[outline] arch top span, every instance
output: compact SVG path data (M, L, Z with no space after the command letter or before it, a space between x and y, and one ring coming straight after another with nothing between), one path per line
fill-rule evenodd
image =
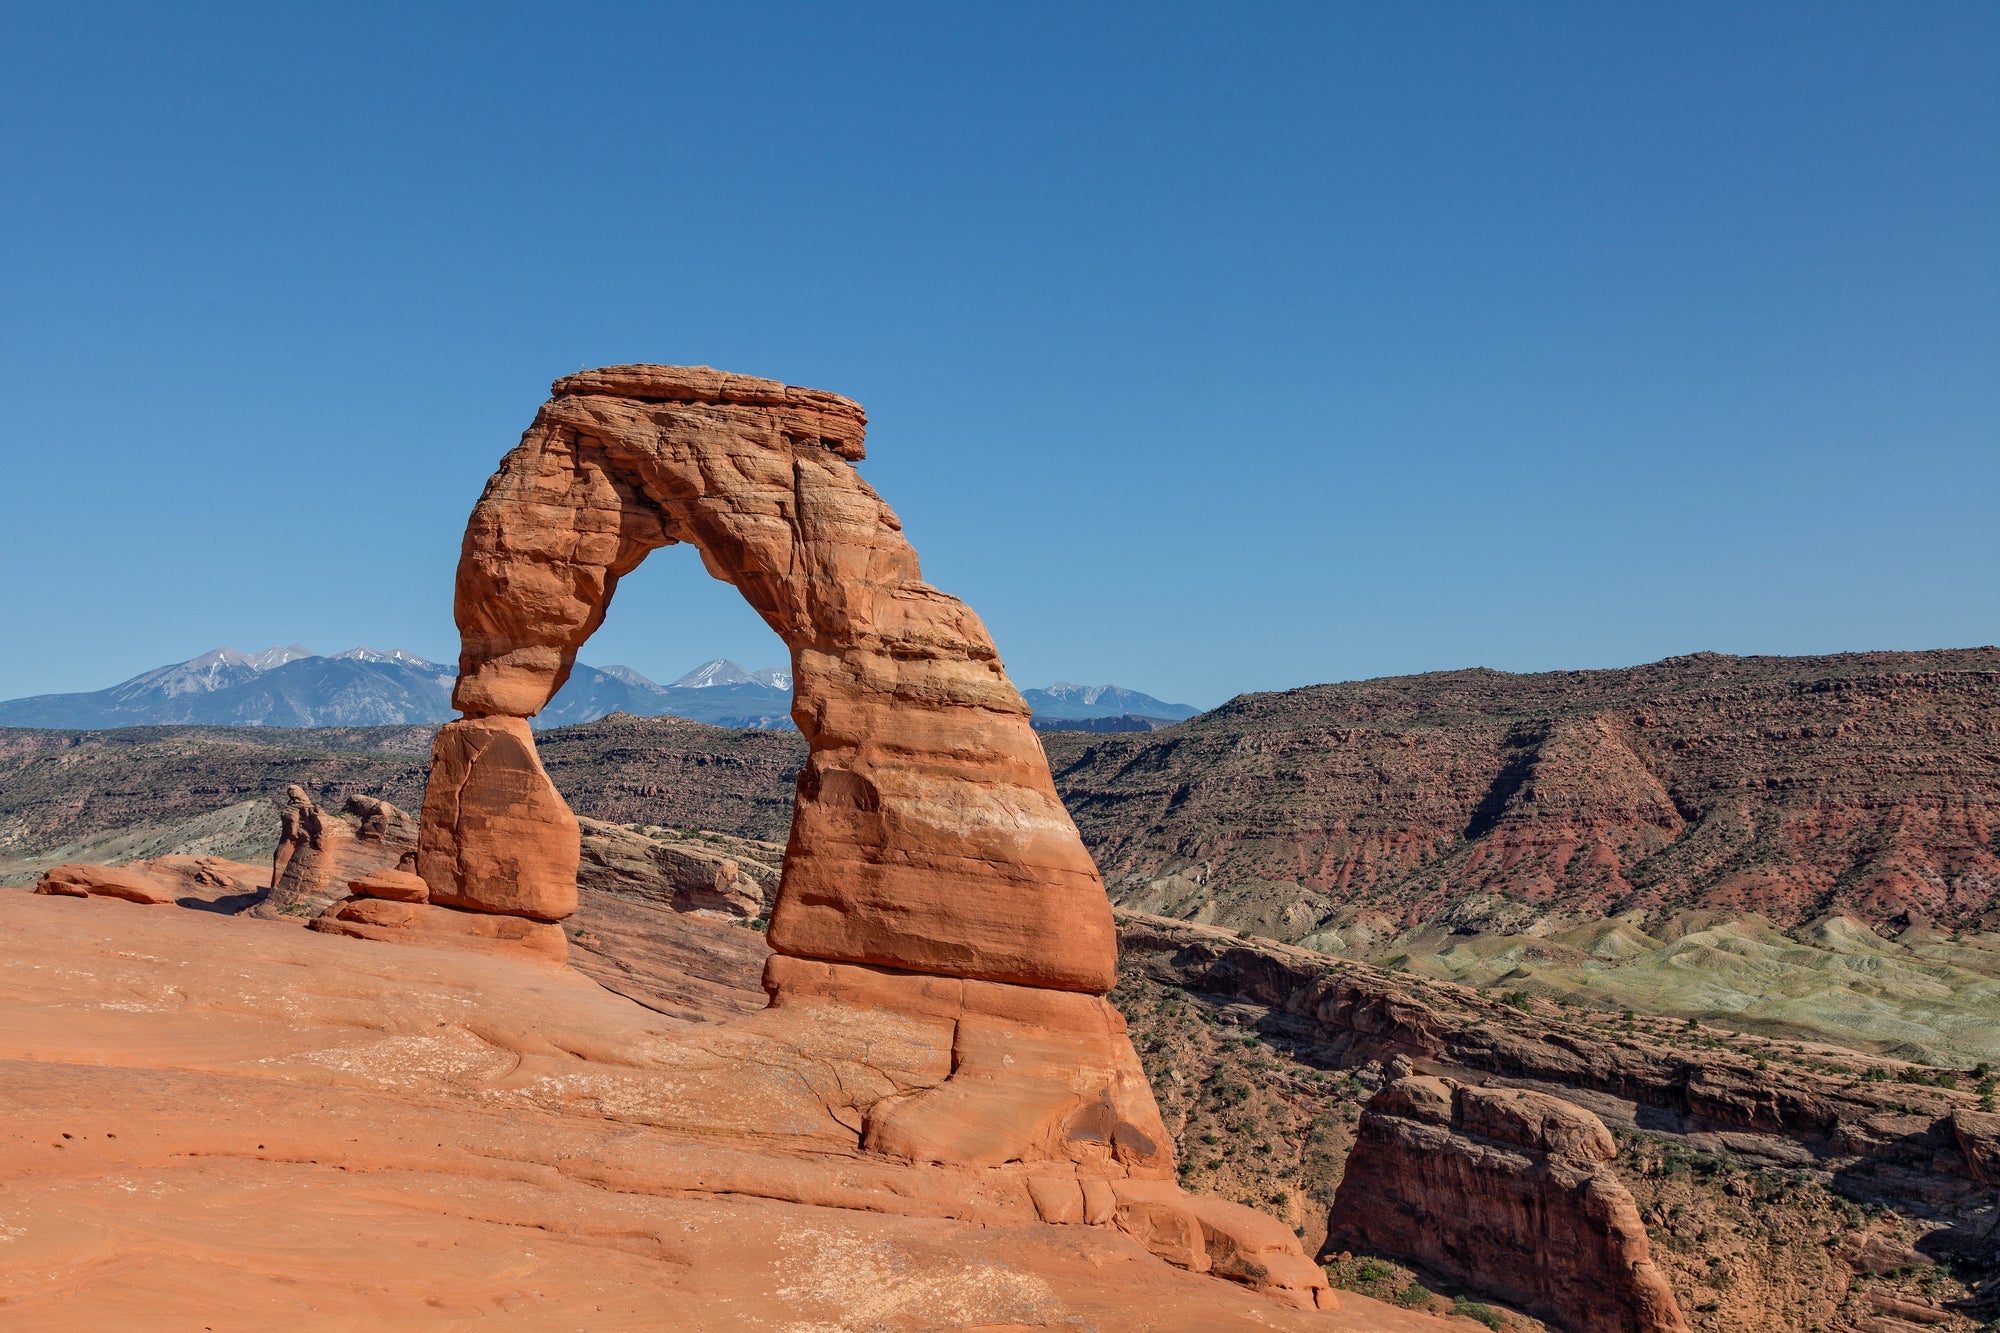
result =
M655 548L683 541L696 547L708 572L735 585L791 650L795 720L809 745L769 941L780 954L971 979L1102 993L1115 983L1115 934L1102 883L1054 789L1043 752L984 625L966 604L926 584L897 517L852 466L864 455L865 413L841 396L701 367L617 366L565 376L488 484L466 527L454 603L463 644L455 703L466 718L439 735L439 757L473 753L454 729L505 728L518 774L498 787L545 805L554 790L518 737L569 675L579 646L600 626L619 580ZM442 902L535 896L486 884L506 857L482 853L481 801L466 802L477 761L465 758L426 791L422 872ZM567 902L574 906L573 851Z

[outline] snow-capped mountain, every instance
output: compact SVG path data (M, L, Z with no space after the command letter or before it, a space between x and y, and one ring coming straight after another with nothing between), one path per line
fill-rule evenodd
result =
M307 727L341 725L377 725L441 721L454 715L448 700L455 671L402 650L353 649L328 658L295 643L250 654L222 647L185 662L157 668L102 691L48 695L0 702L0 726L82 729L171 724Z
M698 689L722 686L754 684L781 691L789 691L793 683L789 672L780 668L768 668L752 671L729 659L714 659L701 665L672 682L668 689Z
M250 655L228 647L148 671L103 691L45 695L0 702L0 727L92 729L175 724L296 727L393 725L443 722L457 716L450 703L456 670L404 650L358 647L324 657L296 643ZM672 715L722 726L761 729L790 727L792 675L779 667L752 671L726 658L705 662L664 687L627 665L596 668L580 663L533 724L541 729L590 722L617 711L644 716ZM1080 686L1062 683L1024 693L1042 729L1079 719L1184 719L1199 711L1116 686Z
M1116 685L1088 686L1057 682L1045 688L1024 690L1023 695L1038 720L1110 718L1128 716L1179 721L1197 715L1201 710L1189 705L1164 702L1149 695Z
M331 655L334 659L378 663L398 663L420 668L430 668L439 665L400 649L393 649L384 651L362 646ZM300 656L310 655L302 652Z
M663 687L632 668L616 665L596 670L579 663L562 689L533 722L539 728L577 724L620 711L642 716L672 715L724 726L766 729L790 727L791 674L775 668L752 672L727 659L715 659L696 668Z

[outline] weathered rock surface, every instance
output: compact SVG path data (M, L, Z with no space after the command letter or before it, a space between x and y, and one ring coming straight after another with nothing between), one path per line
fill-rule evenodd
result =
M1952 1113L1951 1124L1956 1147L1974 1178L1985 1185L2000 1186L2000 1114L1975 1111L1961 1108Z
M45 873L35 890L37 894L48 896L84 897L106 897L148 905L170 905L176 900L169 888L154 877L129 867L112 867L82 864L69 864L52 868Z
M269 887L270 865L255 865L214 855L170 854L127 863L124 868L142 873L166 885L181 905L206 904L215 910L235 910L250 905Z
M423 902L356 896L331 905L310 923L313 931L395 943L413 943L441 947L458 947L557 964L567 960L567 943L561 925L511 915L459 911Z
M517 915L552 923L575 911L579 852L579 825L541 766L527 721L505 716L464 719L445 725L435 739L422 816L418 870L430 886L431 902L468 911Z
M1335 1312L1307 1312L1260 1293L1309 1295L1270 1222L1232 1206L1176 1199L1171 1183L1090 1171L1078 1164L916 1165L865 1150L842 1108L928 1093L950 1072L944 1021L798 991L788 1007L728 1022L690 1023L634 1005L567 969L412 945L390 948L240 916L150 911L15 892L0 895L0 1080L9 1097L0 1140L9 1242L0 1246L0 1308L25 1328L264 1325L493 1322L508 1327L1062 1327L1418 1333L1456 1326L1354 1296ZM1177 1229L1187 1269L1160 1264L1147 1247ZM1026 1010L995 1025L1020 1044L1035 1033ZM1114 1142L1083 1137L1070 1152L1116 1156ZM1060 1006L1097 1004L1093 997L1042 992ZM701 926L755 939L745 930L690 917ZM457 912L453 916L530 924L523 918Z
M769 938L779 953L993 982L1101 993L1115 984L1115 938L1101 882L1054 790L1026 705L1006 677L986 629L964 604L926 584L895 515L856 474L866 419L857 405L833 395L700 368L625 366L567 376L488 485L466 528L455 603L463 644L455 702L473 725L534 715L563 684L579 647L601 623L618 580L652 550L681 541L695 544L710 572L734 584L793 651L794 717L810 748L797 791L782 887ZM489 892L461 872L449 893L430 869L432 850L467 841L457 823L476 807L426 798L424 871L436 901L478 901ZM438 765L451 758L441 734Z
M430 901L428 884L415 872L399 870L384 870L372 872L349 882L348 889L352 897L420 904Z
M660 838L596 820L581 819L581 859L578 883L581 888L654 901L681 911L708 911L746 919L766 915L775 901L784 849L739 839ZM748 854L757 851L771 858L767 863Z
M578 912L562 923L570 943L569 965L609 990L667 1016L698 1021L718 1021L763 1010L770 1000L763 988L763 973L770 951L761 932L730 924L715 915L678 912L655 901L581 888Z
M279 841L273 859L268 897L252 909L256 915L268 917L313 917L345 893L349 881L373 871L413 865L417 847L417 825L407 814L385 800L363 795L349 796L339 812L330 812L314 801L304 788L295 784L287 787Z
M1559 1099L1535 1092L1479 1088L1420 1074L1394 1080L1369 1102L1330 1218L1328 1246L1366 1247L1483 1287L1574 1333L1680 1333L1686 1326L1667 1283L1650 1260L1648 1239L1633 1200L1610 1165L1617 1153L1610 1134L1594 1114Z

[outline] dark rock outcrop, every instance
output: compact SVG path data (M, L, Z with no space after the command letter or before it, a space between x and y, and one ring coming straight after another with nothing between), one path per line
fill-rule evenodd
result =
M1480 1088L1415 1074L1390 1083L1368 1103L1330 1218L1328 1243L1381 1252L1493 1293L1573 1333L1680 1333L1686 1326L1667 1281L1651 1263L1648 1238L1632 1198L1611 1167L1617 1149L1599 1118L1561 1099L1534 1092Z

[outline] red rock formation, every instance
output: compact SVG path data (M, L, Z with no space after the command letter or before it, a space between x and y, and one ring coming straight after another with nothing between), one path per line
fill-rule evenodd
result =
M274 854L269 896L251 912L260 917L313 917L340 897L349 881L372 871L397 868L415 856L417 829L407 814L388 802L365 796L350 796L339 813L331 813L315 803L303 787L288 786L279 844Z
M516 717L464 719L443 727L435 741L420 836L420 872L430 886L430 901L449 907L556 922L575 911L579 838L578 823L550 782L538 759L527 721Z
M1369 1101L1331 1213L1328 1244L1370 1249L1481 1287L1573 1333L1679 1333L1686 1325L1665 1279L1651 1263L1647 1236L1632 1198L1610 1165L1617 1153L1611 1136L1597 1116L1561 1099L1536 1092L1475 1087L1440 1078L1412 1074L1392 1082Z
M1193 721L1153 734L1044 733L1061 792L1123 907L1202 918L1299 941L1327 928L1348 936L1357 913L1383 913L1401 930L1424 924L1509 935L1632 911L1655 920L1689 908L1762 914L1786 929L1834 908L1881 926L1915 910L1949 930L2000 926L2000 649L1796 658L1733 658L1704 653L1629 669L1512 675L1483 670L1433 673L1243 696Z
M425 903L429 901L429 890L426 881L414 873L400 870L375 871L352 881L348 885L350 896L408 903Z
M576 909L580 829L539 763L527 721L563 684L579 647L602 621L618 579L658 546L692 542L711 573L735 584L792 650L796 721L808 744L769 935L768 1008L725 1025L709 1047L690 1052L670 1103L709 1132L817 1142L920 1172L1011 1172L1009 1188L1048 1222L1116 1225L1174 1264L1256 1285L1306 1308L1330 1305L1325 1279L1287 1229L1239 1205L1184 1197L1173 1184L1173 1149L1120 1016L1101 996L1116 982L1116 937L1102 883L1055 791L1028 713L975 614L925 583L895 515L857 476L864 418L858 406L832 395L708 370L637 366L568 376L491 480L467 525L455 601L463 648L455 703L466 716L439 731L423 808L420 863L428 904L356 896L313 923L324 932L553 951L566 946L555 922Z
M438 765L452 769L466 734L539 711L567 677L578 648L601 623L618 580L653 549L685 540L697 546L710 572L735 584L793 651L794 718L809 743L770 940L779 953L1004 983L1102 993L1115 983L1115 937L1101 882L1055 792L1025 704L1006 677L987 631L967 606L927 585L895 515L856 474L865 419L859 406L830 394L699 368L631 366L567 376L487 487L467 526L455 602L463 643L455 702L468 717L439 734ZM450 784L433 783L426 796L424 873L436 901L481 905L498 892L475 867L447 865L443 851L479 837L461 826L475 812ZM561 805L545 776L510 769L523 792L540 777L539 799ZM574 834L551 824L539 845L553 858Z
M114 898L147 905L171 905L176 900L168 887L153 877L132 868L73 863L57 866L45 872L34 892L49 896Z
M510 915L458 911L426 903L357 896L335 903L309 923L313 931L392 942L472 949L560 964L567 959L567 945L561 925Z

